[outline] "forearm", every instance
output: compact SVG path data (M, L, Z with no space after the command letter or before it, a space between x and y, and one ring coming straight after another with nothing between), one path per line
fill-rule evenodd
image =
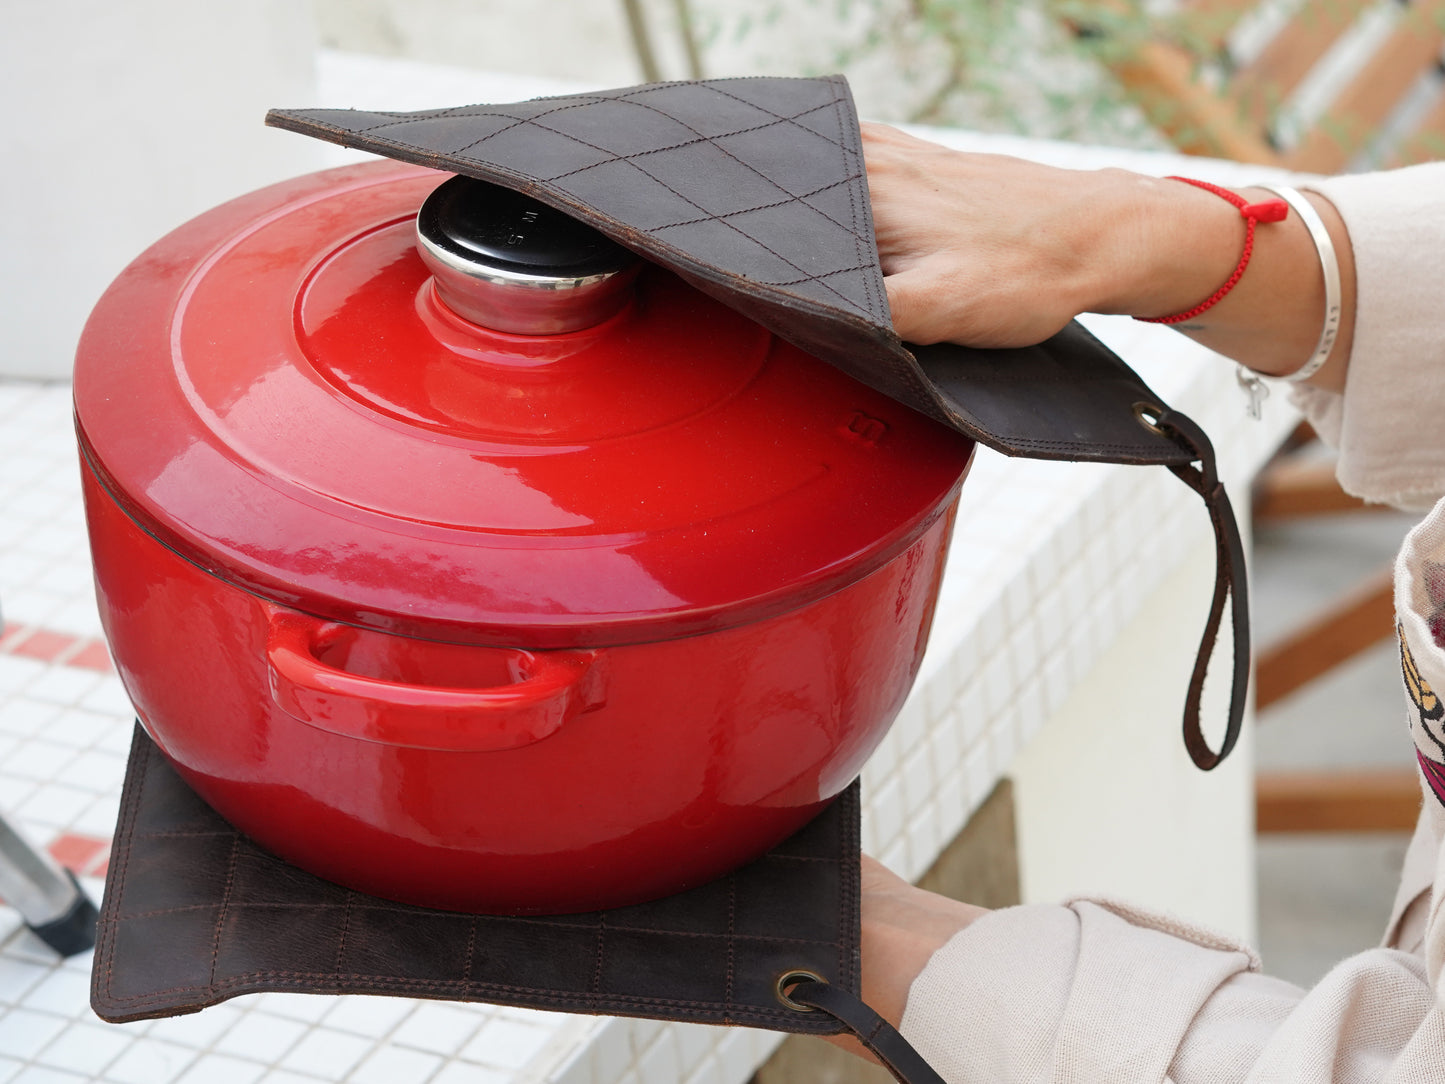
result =
M1324 328L1326 299L1321 255L1299 215L1292 210L1283 222L1256 224L1252 258L1238 283L1221 301L1197 317L1171 327L1265 375L1285 376L1299 369L1312 356ZM1161 224L1152 242L1156 261L1148 274L1133 278L1134 296L1106 300L1089 311L1116 312L1151 318L1189 309L1212 290L1189 299L1189 290L1198 286L1178 270L1180 265L1209 266L1223 283L1232 270L1245 241L1245 221L1229 203L1209 193L1199 192L1219 206L1208 208L1193 199L1187 207L1176 192L1165 191L1156 212L1174 221ZM1340 271L1341 321L1329 358L1308 383L1334 391L1342 391L1353 338L1355 303L1354 259L1347 231L1333 205L1320 194L1305 192L1305 197L1319 214L1330 235ZM1266 188L1242 188L1237 193L1252 202L1275 198ZM1233 241L1233 255L1219 256L1220 239ZM1190 187L1174 181L1157 180L1150 183L1172 189Z
M866 854L862 858L861 943L862 973L862 999L896 1028L901 1024L911 984L932 958L952 937L988 911L917 888L887 869ZM856 1039L846 1034L831 1038L835 1045L867 1059L874 1060Z
M1021 346L1042 340L1083 311L1157 317L1188 310L1210 296L1232 274L1245 242L1245 223L1236 208L1219 196L1182 183L1119 170L1071 171L999 156L958 153L878 126L865 126L865 148L880 256L895 324L901 336L915 342L955 341L980 346ZM1257 226L1253 259L1234 289L1217 305L1178 329L1262 372L1286 375L1309 359L1324 323L1324 297L1320 258L1306 228L1292 211L1286 220ZM1328 200L1310 195L1333 236L1341 267L1345 309L1333 356L1311 383L1341 388L1353 327L1354 272L1349 238ZM1272 193L1246 188L1247 198L1272 198Z

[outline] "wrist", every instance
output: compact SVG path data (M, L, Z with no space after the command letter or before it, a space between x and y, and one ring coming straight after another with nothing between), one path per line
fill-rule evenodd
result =
M909 989L934 954L955 935L988 912L984 909L920 889L902 880L870 858L863 857L862 944L864 1000L897 1027L901 1020Z
M1239 262L1248 227L1238 210L1216 194L1176 180L1140 176L1115 170L1121 176L1112 180L1105 199L1103 219L1113 225L1096 261L1097 279L1091 311L1157 319L1186 311L1208 298L1228 280ZM1270 197L1269 193L1246 188L1237 191L1249 201Z
M1277 351L1246 361L1256 373L1294 381L1304 381L1332 391L1343 392L1345 371L1352 345L1355 292L1353 257L1346 228L1332 202L1318 193L1296 190L1287 196L1291 205L1290 224L1278 246L1291 257L1289 277L1302 285L1297 292L1305 309L1296 334L1284 338L1284 345ZM1310 351L1302 350L1313 330L1319 335Z

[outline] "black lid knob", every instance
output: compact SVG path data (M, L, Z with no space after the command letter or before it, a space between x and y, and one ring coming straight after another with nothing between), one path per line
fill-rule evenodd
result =
M639 265L637 257L590 226L519 192L470 178L456 176L433 191L417 215L418 250L435 275L440 299L461 316L493 329L528 334L551 334L592 326L618 310L627 300L626 287Z

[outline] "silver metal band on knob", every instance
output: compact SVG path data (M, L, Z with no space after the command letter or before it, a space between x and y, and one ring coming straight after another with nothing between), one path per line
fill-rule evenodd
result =
M1333 242L1321 217L1305 196L1295 189L1271 185L1256 185L1279 196L1299 215L1317 249L1323 274L1325 290L1324 322L1320 337L1311 356L1299 370L1278 378L1291 382L1302 382L1316 374L1331 354L1339 331L1342 313L1342 294L1338 258Z

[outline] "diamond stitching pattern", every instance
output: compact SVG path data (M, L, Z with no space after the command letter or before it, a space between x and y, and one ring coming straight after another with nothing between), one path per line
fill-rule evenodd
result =
M776 974L791 967L811 968L856 992L858 931L856 785L818 820L751 866L683 896L597 914L515 918L432 911L370 897L311 876L274 858L232 829L190 791L137 726L123 795L111 876L99 925L92 998L96 1011L111 1021L173 1015L244 993L269 990L370 993L490 1001L570 1011L599 1012L831 1033L840 1025L778 1007L770 986ZM205 848L176 847L189 840Z
M784 199L739 209L705 215L659 226L657 229L667 229L748 214L752 212L790 205L796 203L805 203L809 200L844 185L846 181L838 181L803 193L797 196L790 196ZM810 208L837 224L837 219L809 203ZM857 270L868 265L861 264L855 267L843 270Z
M422 147L486 170L525 170L523 161L499 162L487 154L487 145L504 134L523 127L540 142L563 140L608 157L559 172L539 172L532 184L606 212L614 176L593 187L587 177L619 164L637 172L637 184L655 187L697 211L682 220L648 225L655 232L703 222L718 222L727 233L690 234L697 247L688 252L702 263L736 271L753 283L794 294L864 319L887 334L888 316L881 289L881 272L858 226L864 178L860 151L846 142L853 129L842 80L761 80L757 81L759 91L774 83L787 85L791 106L801 86L808 89L793 109L772 109L729 88L748 81L716 80L690 84L661 84L498 107L484 104L411 114L320 110L292 114L345 135L344 142L385 151ZM698 144L706 144L760 180L777 195L711 211L649 169L646 159L662 155L690 155ZM728 146L726 141L770 135L778 126L792 126L812 144L834 148L837 157L805 167L817 180L794 192ZM605 130L610 144L633 143L620 151L546 121L563 113L580 114L567 127L585 128L587 110L616 110L620 105L638 108L692 134L690 138L657 142L650 126L610 123ZM665 107L679 86L723 100L760 119L718 132L706 131ZM805 208L785 246L740 227L735 220L752 212L791 204ZM841 222L805 201L821 192L842 186L847 188L852 221ZM806 266L797 256L839 249L841 244L853 255L836 265ZM490 117L510 122L479 137L464 123ZM831 114L834 137L800 120ZM841 275L863 279L845 291L829 281ZM446 138L447 133L473 132L469 139ZM695 99L686 103L692 111L706 108ZM438 129L436 121L459 122Z

